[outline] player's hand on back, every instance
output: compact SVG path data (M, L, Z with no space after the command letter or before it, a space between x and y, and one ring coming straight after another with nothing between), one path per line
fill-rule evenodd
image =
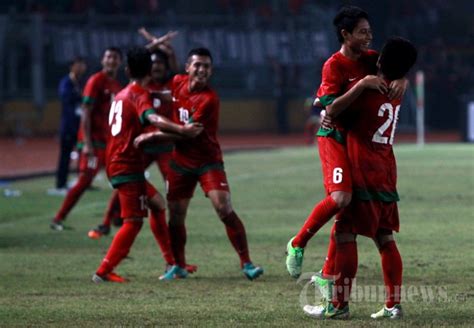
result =
M333 128L332 123L332 121L329 115L327 115L326 110L322 110L320 114L320 123L321 127L325 129L329 129Z
M388 96L390 100L397 99L401 99L405 93L408 87L409 82L407 78L403 78L401 79L395 80L390 83Z
M366 88L377 90L381 93L383 94L387 92L388 91L388 87L385 81L385 80L378 76L372 75L367 75L367 76L363 78L360 82Z
M204 128L202 124L200 123L189 123L182 126L182 133L184 136L192 138L197 136L202 132Z

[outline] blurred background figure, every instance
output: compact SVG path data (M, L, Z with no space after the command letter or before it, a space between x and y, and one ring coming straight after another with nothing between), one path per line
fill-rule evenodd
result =
M306 143L309 145L314 144L315 140L315 136L320 126L320 114L319 116L320 109L312 103L315 101L313 97L310 97L305 100L303 108L304 112L308 115L304 125L304 132Z
M70 164L71 154L77 141L77 135L81 117L82 109L81 110L82 91L81 79L86 71L87 67L85 60L81 57L76 57L71 61L69 73L60 80L58 92L61 103L61 115L59 132L60 136L60 149L56 175L56 188L47 190L49 195L65 195L67 191L67 182Z

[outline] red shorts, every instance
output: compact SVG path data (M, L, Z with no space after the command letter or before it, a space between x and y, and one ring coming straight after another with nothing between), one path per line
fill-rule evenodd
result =
M362 235L373 239L379 229L385 229L398 232L399 230L399 216L397 202L385 202L373 200L369 201L364 201L355 199L346 207L342 209L336 220L336 232L344 232Z
M217 190L230 191L226 175L224 170L210 170L200 174L179 173L172 169L170 169L167 179L167 187L168 185L167 198L170 201L175 201L183 199L191 199L198 181L200 184L202 189L206 195L212 190Z
M327 194L329 194L335 191L343 191L352 193L352 182L350 165L346 150L345 145L341 144L331 137L318 137L318 148L322 170L324 187L325 187Z
M105 149L100 149L94 148L92 156L85 156L82 152L80 155L79 164L79 168L80 172L83 172L88 171L95 175L99 170L105 166Z
M116 187L119 197L121 209L121 217L125 219L128 218L142 218L147 216L146 197L147 199L147 188L148 190L147 182L143 181L137 182L130 182L121 184Z

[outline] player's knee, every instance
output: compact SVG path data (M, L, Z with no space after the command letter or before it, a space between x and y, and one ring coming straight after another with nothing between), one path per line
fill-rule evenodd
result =
M185 219L187 210L182 205L181 207L179 203L169 202L168 204L170 225L171 224L183 224Z
M166 209L164 200L159 194L155 194L154 196L147 199L147 204L151 211L160 211Z
M228 217L229 214L232 213L233 209L231 204L230 201L226 201L228 200L224 201L221 201L215 204L214 207L220 219L223 220Z
M335 239L337 244L340 244L354 242L356 241L356 235L351 233L339 232L335 232Z
M386 245L390 242L394 242L395 241L394 238L392 231L388 230L386 231L378 231L374 239L376 245L379 250L380 250Z
M141 228L141 227L143 224L143 218L141 217L133 217L129 218L125 218L124 220L124 224L130 224Z
M331 196L336 203L338 207L339 208L343 208L349 205L351 201L352 197L352 193L340 191L336 191L336 192L331 193Z

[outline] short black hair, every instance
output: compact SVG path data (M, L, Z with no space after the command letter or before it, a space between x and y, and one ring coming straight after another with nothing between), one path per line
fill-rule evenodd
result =
M191 49L188 53L188 57L187 55L188 60L194 55L201 56L205 56L210 58L212 63L213 59L210 50L206 48L200 47L202 48L197 48Z
M70 60L68 64L69 68L71 68L74 64L79 63L84 63L85 65L86 61L85 58L81 56L77 56L75 57L71 60Z
M144 47L134 47L129 49L127 53L127 65L129 72L131 78L136 79L140 79L146 77L150 73L152 65L151 57L151 53Z
M391 37L384 45L381 51L379 58L380 70L385 77L390 80L396 80L404 77L416 62L417 58L417 51L414 45L409 40L399 37Z
M165 52L160 49L157 49L152 52L151 53L151 58L152 62L154 62L158 60L161 60L165 65L168 70L169 68L169 56Z
M103 53L104 55L106 51L109 51L114 52L118 54L121 60L123 57L123 56L122 52L120 48L113 46L109 46L111 47L107 47L104 51Z
M369 20L369 16L367 12L360 8L356 6L346 5L341 8L333 20L333 24L336 30L337 37L339 42L343 44L344 40L341 31L345 30L351 33L357 25L360 20L363 19Z

